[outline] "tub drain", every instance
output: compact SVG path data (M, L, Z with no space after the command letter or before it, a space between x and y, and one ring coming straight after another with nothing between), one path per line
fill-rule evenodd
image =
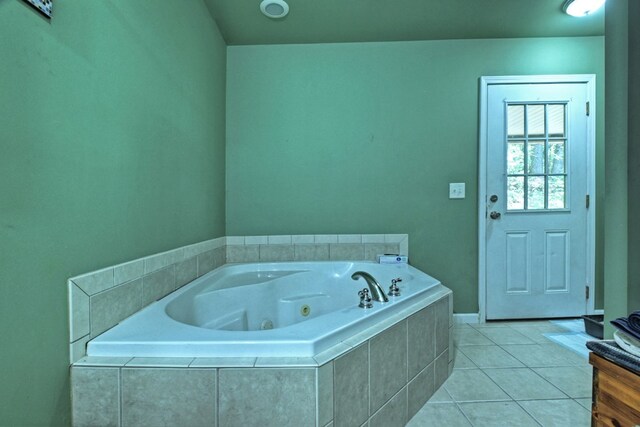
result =
M302 306L300 310L301 315L306 317L307 316L310 314L311 310L310 306L309 306L305 304L305 305Z
M273 329L274 326L272 321L267 319L268 320L263 320L261 324L261 330L266 330Z

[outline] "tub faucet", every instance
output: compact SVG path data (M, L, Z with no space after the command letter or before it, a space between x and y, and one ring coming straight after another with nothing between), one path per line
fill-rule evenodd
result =
M380 302L388 302L388 299L383 290L375 278L368 273L363 271L358 271L353 273L351 277L353 280L357 280L361 277L366 281L369 288L371 292L372 298Z

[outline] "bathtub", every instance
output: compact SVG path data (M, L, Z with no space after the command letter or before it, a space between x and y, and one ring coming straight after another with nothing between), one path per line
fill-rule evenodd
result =
M155 302L89 342L87 348L87 356L120 357L312 357L385 320L393 317L429 297L430 290L440 284L437 280L409 265L386 265L369 262L291 262L287 263L261 263L225 265L201 277L162 299ZM359 307L358 291L367 286L363 279L353 280L350 276L357 271L365 271L375 277L386 292L393 279L400 278L401 296L390 297L387 303L373 302L373 308L365 309Z

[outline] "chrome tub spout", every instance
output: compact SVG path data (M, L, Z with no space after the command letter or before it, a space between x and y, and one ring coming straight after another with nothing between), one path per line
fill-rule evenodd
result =
M366 282L370 290L372 298L380 302L388 302L388 298L383 290L375 278L368 273L363 271L358 271L353 273L351 277L353 280L357 280L362 277Z

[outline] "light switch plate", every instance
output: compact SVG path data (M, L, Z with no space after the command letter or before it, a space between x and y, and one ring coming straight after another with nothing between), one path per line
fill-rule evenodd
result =
M465 197L465 183L449 183L449 198L452 199L464 199Z

